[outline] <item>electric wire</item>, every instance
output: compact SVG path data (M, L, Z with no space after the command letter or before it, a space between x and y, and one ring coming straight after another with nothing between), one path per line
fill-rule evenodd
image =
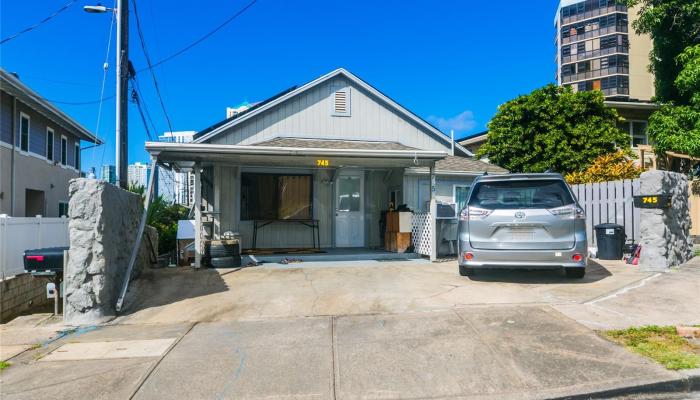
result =
M258 0L253 0L229 18L209 32L180 50L142 69L136 72L139 73L149 69L152 69L169 61L181 55L210 37L243 14L255 4Z
M40 26L49 21L64 11L78 1L76 0L71 0L52 14L37 23L26 28L12 35L5 38L0 41L0 45L4 44L18 37L23 34L35 29Z
M134 16L136 21L137 33L140 41L141 47L145 57L154 85L160 104L169 128L172 133L173 131L171 121L166 109L155 72L153 69L152 64L148 50L146 44L142 29L136 0L131 0L134 10Z

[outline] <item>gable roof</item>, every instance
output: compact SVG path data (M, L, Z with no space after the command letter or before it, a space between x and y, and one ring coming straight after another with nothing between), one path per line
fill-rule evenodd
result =
M0 67L0 88L5 92L17 98L24 103L32 108L37 112L45 116L76 136L83 140L87 140L96 144L104 143L79 123L52 104L22 82L13 74L8 72Z
M373 141L353 140L321 139L295 138L276 138L269 140L253 144L253 146L280 147L311 148L324 149L347 149L370 150L419 150L396 142Z
M406 118L433 135L433 136L442 141L449 147L451 144L451 139L434 126L399 104L375 88L343 68L339 68L299 87L293 87L260 103L246 111L231 118L214 125L198 133L194 143L201 143L223 132L236 125L270 109L310 89L338 76L343 76L355 84L368 92L400 113ZM469 156L474 156L471 152L455 142L455 149Z

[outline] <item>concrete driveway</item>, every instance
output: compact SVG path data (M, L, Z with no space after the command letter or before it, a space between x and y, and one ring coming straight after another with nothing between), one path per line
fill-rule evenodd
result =
M12 365L0 373L0 397L4 399L133 399L416 399L420 398L543 399L574 396L598 398L650 390L688 390L686 375L670 371L603 339L580 323L633 324L663 321L699 323L698 285L700 281L700 262L694 262L677 271L660 275L639 273L636 268L619 263L592 266L585 280L568 280L556 271L493 271L465 279L457 274L455 263L404 262L313 264L215 271L163 270L152 271L134 284L126 314L106 325L80 328L43 342L28 333L59 329L32 318L2 327L2 345L25 346L26 350L10 359Z
M295 317L302 316L405 313L446 310L476 305L503 304L581 304L652 276L622 262L592 263L585 278L581 280L568 279L560 271L483 271L470 278L458 276L456 262L432 263L420 259L397 262L364 261L325 263L304 263L285 266L273 265L235 270L204 270L176 269L152 270L134 283L128 295L125 315L117 320L123 323L161 323L242 320L276 317Z

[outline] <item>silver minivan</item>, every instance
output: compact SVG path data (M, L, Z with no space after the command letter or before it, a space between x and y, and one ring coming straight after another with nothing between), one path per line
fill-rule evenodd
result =
M468 196L466 206L461 210L458 233L459 251L459 271L462 276L471 275L475 270L485 268L563 268L569 278L584 278L587 262L587 243L584 212L577 202L570 188L560 174L543 173L539 174L520 174L486 175L476 178Z

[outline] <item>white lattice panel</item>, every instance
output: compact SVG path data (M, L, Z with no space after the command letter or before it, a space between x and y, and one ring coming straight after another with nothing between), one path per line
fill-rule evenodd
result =
M424 255L430 256L431 252L431 244L432 236L430 218L430 213L425 212L423 213L415 213L414 211L412 218L412 241L414 248L414 252Z

